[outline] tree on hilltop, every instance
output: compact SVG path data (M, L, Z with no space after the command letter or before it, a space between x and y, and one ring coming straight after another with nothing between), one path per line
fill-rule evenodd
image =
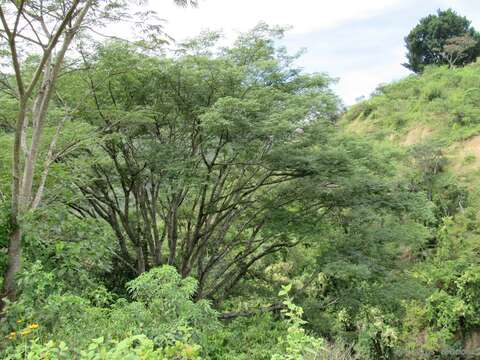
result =
M464 17L459 15L451 9L443 11L438 9L437 14L432 14L421 19L419 23L414 27L405 39L407 50L407 58L408 62L402 65L416 73L421 73L427 65L439 65L462 66L475 61L480 54L480 34L471 25L471 21Z

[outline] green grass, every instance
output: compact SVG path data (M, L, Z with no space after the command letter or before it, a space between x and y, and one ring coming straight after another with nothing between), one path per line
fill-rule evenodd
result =
M480 133L480 61L463 68L451 69L444 67L430 67L421 75L412 75L399 81L378 88L373 96L369 99L351 107L343 117L343 124L348 125L356 122L356 128L369 129L368 133L378 138L394 138L400 143L411 130L420 126L432 129L432 137L439 138L447 144L451 144L467 139ZM360 126L357 122L365 122L365 126Z

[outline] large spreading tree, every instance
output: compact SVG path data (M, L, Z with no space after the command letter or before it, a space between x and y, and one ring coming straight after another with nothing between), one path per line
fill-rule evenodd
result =
M298 245L317 241L319 228L353 208L381 206L384 211L390 211L400 203L390 195L391 186L380 182L386 169L373 159L370 148L363 143L338 135L336 120L341 107L338 99L331 90L329 78L322 74L307 74L294 66L295 56L290 56L275 44L284 31L261 24L241 37L229 48L219 48L216 34L207 34L180 47L176 57L159 57L132 46L116 42L100 47L96 53L85 53L83 70L61 80L65 101L78 108L74 121L87 122L97 130L99 140L61 160L73 166L73 192L81 192L83 196L67 203L71 212L84 221L93 218L107 223L115 237L111 287L122 290L124 282L154 268L166 264L174 266L183 277L193 276L198 279L197 298L209 298L219 302L228 299L256 274L261 273L277 258ZM81 95L90 87L90 96L86 101Z
M100 217L109 223L117 237L120 266L136 275L161 264L175 265L183 276L194 275L199 279L198 297L221 298L228 294L257 262L273 253L297 244L299 239L291 236L284 228L272 225L272 211L290 206L299 199L294 184L296 180L325 171L317 179L319 188L341 181L335 174L344 171L343 160L328 152L330 143L324 139L339 108L338 101L329 88L329 79L323 75L306 75L292 65L293 58L275 46L275 39L283 30L260 26L243 36L231 48L215 51L214 35L195 40L180 49L180 56L173 59L147 56L132 48L118 43L102 48L94 58L85 57L87 71L81 76L92 89L91 101L83 103L78 116L98 127L103 134L99 147L88 149L92 160L89 172L76 183L84 195L84 201L70 204L78 215ZM314 150L304 143L320 123L326 130L314 139L327 142ZM326 163L330 155L333 167Z

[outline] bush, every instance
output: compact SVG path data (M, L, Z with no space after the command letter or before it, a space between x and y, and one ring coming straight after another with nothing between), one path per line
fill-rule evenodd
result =
M7 353L13 359L20 354L34 358L45 351L49 351L65 358L92 359L119 359L128 353L133 358L156 358L151 356L161 354L166 359L196 359L201 350L201 344L206 343L206 336L217 328L217 315L206 301L193 302L192 298L196 288L196 281L191 278L182 279L173 267L167 266L155 268L127 284L134 301L121 299L108 307L94 307L88 299L67 293L63 293L52 274L43 272L41 266L37 265L34 269L34 273L24 277L23 285L28 285L18 302L10 305L7 319L3 327L3 332L8 338ZM35 332L26 333L22 330L24 322L36 324ZM95 351L108 357L89 357L95 346ZM130 353L129 346L137 343Z

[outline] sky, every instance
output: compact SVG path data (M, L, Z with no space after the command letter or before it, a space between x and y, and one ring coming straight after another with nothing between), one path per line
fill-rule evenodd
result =
M149 6L165 21L165 31L177 41L196 36L203 30L222 30L227 38L233 39L238 32L247 31L262 21L272 25L287 25L293 27L281 42L292 52L306 48L306 53L297 62L305 71L326 73L339 80L334 89L346 105L350 105L363 96L368 97L379 84L386 83L408 76L409 71L401 65L405 60L404 38L421 18L440 9L451 8L470 19L475 27L480 31L480 0L272 0L199 0L198 8L181 8L174 6L172 0L150 0Z

